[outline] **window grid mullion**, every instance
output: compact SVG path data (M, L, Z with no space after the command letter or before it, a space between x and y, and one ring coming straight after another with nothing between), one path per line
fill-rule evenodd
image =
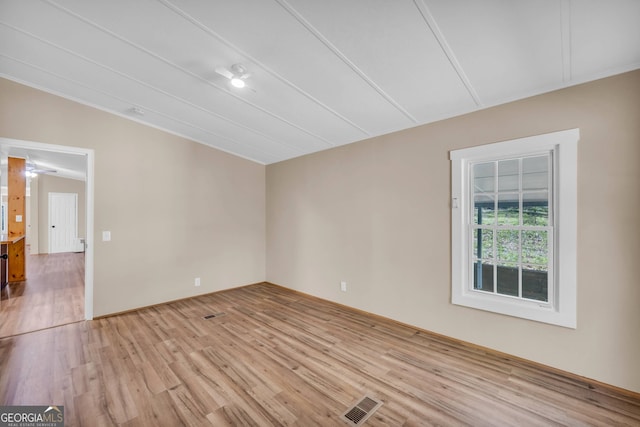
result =
M522 299L522 227L524 223L523 218L523 159L519 157L518 168L518 188L519 192L518 196L519 204L519 214L518 247L518 297Z
M498 176L499 171L498 168L498 161L494 161L494 185L493 192L494 202L494 206L493 237L493 251L492 278L493 284L492 289L494 294L497 294L497 266L498 262L497 239L498 211L498 206L499 196L498 187L499 183Z
M556 213L556 201L557 194L555 181L556 165L556 158L555 154L552 150L548 155L547 178L548 185L547 188L548 192L547 194L549 209L548 207L547 248L548 253L547 264L547 300L552 306L556 306L556 279L555 274L556 264L556 254L554 250L555 245Z
M476 223L473 219L475 214L475 201L476 190L473 184L475 177L474 173L470 173L471 195L469 214L471 234L470 239L472 243L470 249L471 256L470 261L471 267L477 269L475 273L482 275L484 265L482 260L489 260L493 272L492 277L493 286L490 293L506 296L498 292L498 266L499 262L498 251L498 231L507 230L517 231L517 259L515 263L517 267L517 295L510 296L523 300L523 231L544 231L551 237L550 226L524 225L524 194L523 157L518 159L518 173L517 177L518 183L518 225L498 224L500 194L499 160L492 161L493 169L493 191L489 193L481 192L476 194L490 194L493 198L493 211L491 224ZM489 259L485 253L478 257L478 252L473 250L474 239L473 234L475 230L486 230L492 232L492 255ZM550 275L551 262L549 260L545 266ZM487 293L486 289L475 289ZM471 289L475 288L471 280ZM553 245L550 240L547 246ZM482 242L476 242L477 245L482 245ZM472 164L471 171L475 170ZM532 265L544 265L532 263ZM546 191L551 193L550 188ZM548 248L548 253L552 252Z

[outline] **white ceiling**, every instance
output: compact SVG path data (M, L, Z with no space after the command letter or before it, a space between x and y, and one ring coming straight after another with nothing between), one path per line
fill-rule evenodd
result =
M264 164L268 164L583 82L640 68L640 0L235 0L71 0L37 1L0 0L0 76L139 121ZM214 69L241 62L251 74L248 83L254 90L232 88Z

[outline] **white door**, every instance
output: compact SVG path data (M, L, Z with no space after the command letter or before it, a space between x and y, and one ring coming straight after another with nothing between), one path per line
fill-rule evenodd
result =
M77 193L57 193L49 192L49 253L72 252L77 248Z

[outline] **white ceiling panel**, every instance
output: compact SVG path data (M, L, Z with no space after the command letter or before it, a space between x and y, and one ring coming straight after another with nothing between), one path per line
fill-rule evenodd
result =
M0 76L29 85L126 117L265 164L271 163L517 99L640 67L640 2L636 0L393 0L214 0L91 0L0 0ZM252 74L246 80L251 89L235 89L214 70L240 63ZM144 114L131 114L134 106Z
M241 51L250 53L251 57L263 64L270 64L269 69L339 115L371 135L416 124L391 104L366 81L360 76L322 40L280 3L275 1L254 0L240 1L231 0L212 2L185 0L174 0L172 3L226 40L230 40ZM229 16L235 17L230 21Z
M373 82L394 102L419 123L441 116L444 111L458 111L462 108L474 108L475 104L472 97L450 62L414 1L362 0L345 2L341 0L322 1L308 0L289 0L290 4L303 16L308 16L310 24L326 37L365 76Z
M239 96L230 94L225 91L169 65L158 57L141 50L90 25L73 19L67 14L54 7L45 14L61 24L49 30L42 19L29 20L25 23L18 22L22 30L55 46L64 46L66 50L58 49L47 49L52 53L46 58L40 58L53 68L69 66L69 61L75 64L70 71L74 77L99 80L108 74L119 83L106 85L128 97L136 97L140 100L134 104L143 108L161 111L168 109L184 111L184 104L195 105L207 111L216 112L217 118L239 117L241 122L252 121L255 131L265 134L277 132L274 137L290 145L314 150L326 148L331 144L301 127L279 118L270 111L253 107ZM26 10L35 3L20 2ZM85 38L74 37L78 33L87 34ZM249 91L245 96L249 98L254 94ZM20 42L19 47L24 47L27 42ZM34 56L45 56L35 51ZM106 56L103 52L113 52Z
M231 49L220 39L198 27L161 3L152 0L135 2L119 1L119 14L126 10L127 20L114 19L112 2L103 2L96 5L85 1L71 0L57 2L70 13L81 15L106 36L109 44L118 43L117 36L133 46L133 55L146 55L158 60L143 71L149 75L158 75L165 78L167 82L148 82L167 91L181 82L196 91L188 99L207 109L230 115L246 114L255 109L254 114L263 115L265 110L285 127L295 127L308 135L303 137L296 133L294 142L301 145L306 137L314 138L308 148L314 150L330 147L336 139L342 138L349 142L363 137L363 133L310 99L300 99L299 92L285 82L266 72L248 58ZM241 63L253 74L249 85L258 86L259 90L234 93L229 90L228 81L214 72L216 67L229 66L235 63ZM197 86L208 82L223 93L202 93ZM237 106L236 111L229 111L229 102ZM270 129L274 129L277 123L268 123ZM158 27L170 30L158 32ZM157 73L158 69L165 69L165 73ZM116 65L116 69L123 69L122 65Z
M207 112L185 101L178 100L164 93L146 85L141 85L137 82L105 68L95 66L92 62L87 61L66 51L48 49L46 44L38 40L17 32L12 32L0 24L0 46L6 55L40 70L46 69L51 73L74 83L80 90L80 96L85 88L111 88L103 95L119 102L121 106L118 112L127 113L134 105L144 112L144 120L150 120L155 126L163 127L158 119L164 116L162 122L171 121L181 123L181 131L174 130L178 133L200 141L204 140L195 137L196 133L201 135L203 130L209 132L210 136L206 141L212 137L223 140L217 140L216 145L221 145L224 150L233 151L235 146L253 146L267 152L277 149L292 153L300 153L304 151L294 145L298 135L290 136L291 143L287 143L285 139L273 140L244 127L240 124L231 123ZM185 131L185 127L193 128L192 132ZM131 98L135 93L135 103ZM158 109L154 106L165 106ZM157 118L154 122L152 116Z
M640 67L640 0L612 0L607 2L594 0L583 0L571 2L572 72L574 78L581 79L604 73L607 74L631 70ZM605 63L607 68L603 67Z
M557 0L520 1L494 0L477 1L471 0L448 1L444 0L425 0L448 43L478 94L482 103L489 105L535 92L536 88L546 88L562 83L563 76L561 14L561 2Z

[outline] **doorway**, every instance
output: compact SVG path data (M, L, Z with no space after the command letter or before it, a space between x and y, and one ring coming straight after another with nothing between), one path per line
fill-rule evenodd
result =
M45 179L61 181L65 178L83 181L83 190L78 194L65 194L66 190L58 192L52 188L41 195L47 203L47 210L41 210L39 222L27 220L32 227L26 229L35 245L35 255L28 256L27 263L28 274L25 289L31 279L34 283L29 290L35 292L36 288L45 286L47 291L56 291L49 299L53 305L58 305L55 312L73 312L77 320L89 320L93 318L93 169L94 162L93 150L80 148L0 138L0 153L4 162L7 156L25 158L36 161L28 161L27 172L40 175L31 179ZM14 313L17 299L11 302L5 301L0 302L0 310ZM73 297L65 296L65 292L79 283L83 286L82 293L76 292ZM16 287L16 297L26 297L29 292L22 292ZM33 203L27 212L27 216L36 216ZM78 209L82 209L83 220L78 223ZM38 233L40 227L40 239L34 238ZM73 284L66 279L73 276ZM39 301L44 298L40 294ZM3 311L3 319L7 317ZM38 239L41 243L38 249ZM52 233L51 230L61 231Z

